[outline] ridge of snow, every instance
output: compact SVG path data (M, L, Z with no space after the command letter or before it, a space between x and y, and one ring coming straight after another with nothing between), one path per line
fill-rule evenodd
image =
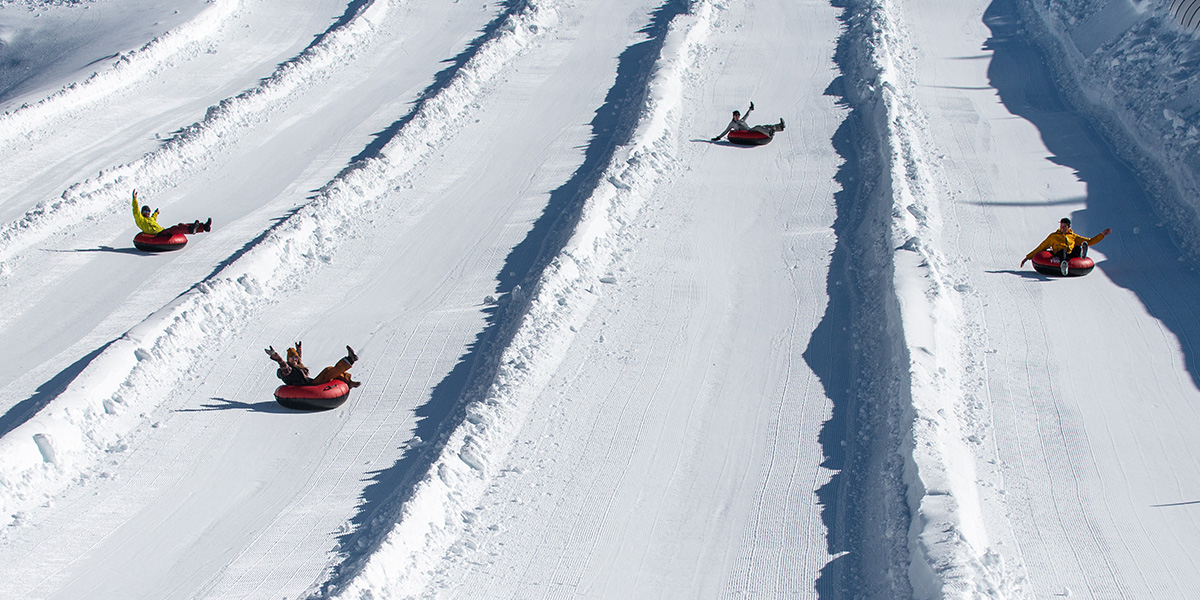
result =
M889 0L868 0L860 6L869 25L867 52L878 78L867 90L866 103L881 111L884 168L885 188L890 190L891 223L893 281L907 358L907 403L903 422L908 428L901 451L905 462L903 475L911 517L909 529L909 579L916 598L1020 598L1022 577L1008 573L1001 556L989 546L975 475L974 455L966 440L964 372L969 361L964 333L971 323L962 306L969 290L942 248L940 209L949 196L926 125L928 118L915 98L916 80L912 70L913 46L896 5Z
M185 378L189 368L208 357L257 312L303 282L306 271L321 268L365 215L380 207L383 196L399 186L425 156L468 118L485 87L513 57L524 51L557 14L528 2L506 16L506 21L471 60L464 64L441 91L420 103L413 118L375 155L345 170L321 189L317 196L273 228L238 259L173 300L109 345L61 392L36 415L0 439L0 514L8 521L20 521L22 511L47 501L72 482L90 477L95 465L106 453L123 449L130 435ZM379 20L387 5L378 1L358 13Z
M0 227L0 276L10 275L18 255L40 241L67 228L106 213L127 209L126 199L130 190L136 189L151 192L168 186L187 174L201 168L213 153L228 145L235 137L257 124L268 120L272 112L311 85L355 57L356 53L372 41L376 23L386 15L390 0L373 0L358 10L354 17L290 60L281 65L258 85L208 108L204 119L185 128L156 150L135 161L102 171L95 178L71 185L59 198L40 202L15 221Z
M712 6L701 0L670 22L662 51L649 84L648 97L631 141L617 150L583 207L581 218L564 249L546 267L531 291L508 341L500 352L495 375L477 397L466 402L464 422L447 435L429 469L400 508L394 525L378 548L367 555L348 582L334 586L328 597L344 598L406 597L420 592L434 563L452 548L482 493L498 470L537 395L547 382L598 299L598 290L614 258L624 247L627 226L633 221L672 160L675 143L672 128L682 102L682 81L692 62L691 55L711 29Z
M0 115L0 145L6 145L25 138L67 116L81 107L95 102L138 80L154 75L170 60L181 55L191 58L204 50L204 41L219 31L227 20L240 9L241 0L210 0L211 7L204 10L192 20L150 41L138 49L119 54L108 69L95 72L82 81L70 84L33 104L26 104Z

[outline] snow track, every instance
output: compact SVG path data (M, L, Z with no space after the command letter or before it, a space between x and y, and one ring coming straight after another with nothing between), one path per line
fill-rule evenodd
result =
M543 388L596 301L597 287L602 286L613 258L623 247L624 228L633 221L664 170L669 169L673 150L669 133L679 110L682 80L697 44L703 40L709 28L712 8L707 2L695 2L688 13L671 22L648 87L648 99L631 142L617 149L584 204L582 214L565 249L549 263L528 292L514 293L505 309L513 331L500 334L506 341L496 350L495 365L484 369L479 391L468 395L461 423L447 433L427 471L398 509L395 526L361 564L351 563L322 594L340 598L403 597L418 594L426 585L431 570L460 535L484 489L499 472L497 464L504 459L534 399Z

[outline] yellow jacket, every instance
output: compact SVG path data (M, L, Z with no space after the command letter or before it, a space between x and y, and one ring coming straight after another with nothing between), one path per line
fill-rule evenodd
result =
M153 236L162 232L164 228L158 224L156 220L159 213L157 209L148 217L144 217L141 212L135 191L133 195L132 205L135 222L141 231L149 235Z
M1086 241L1090 247L1105 238L1105 234L1101 233L1091 238L1087 238L1074 233L1073 230L1068 229L1068 233L1053 232L1041 243L1024 258L1028 259L1032 259L1034 255L1043 250L1049 249L1052 253L1056 253L1064 249L1069 253L1073 251L1080 241Z

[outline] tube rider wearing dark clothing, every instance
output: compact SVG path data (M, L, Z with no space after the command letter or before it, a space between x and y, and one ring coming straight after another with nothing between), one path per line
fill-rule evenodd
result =
M1048 250L1060 259L1060 267L1063 275L1067 275L1069 270L1068 265L1071 258L1086 257L1088 247L1097 243L1111 233L1111 228L1107 228L1096 236L1089 238L1074 233L1071 227L1071 222L1069 218L1061 218L1058 230L1052 233L1020 262L1022 267L1037 254L1044 250Z
M715 143L731 131L757 131L772 137L775 132L784 130L785 125L782 117L777 125L760 125L753 127L749 127L745 120L754 108L752 100L744 116L739 111L735 110L732 113L732 118L729 124L723 132L717 136L710 139Z
M346 347L347 353L346 357L338 361L335 365L324 368L314 379L308 376L309 370L302 362L302 347L301 342L296 342L295 346L286 349L287 359L283 359L271 346L264 350L270 358L280 365L276 375L284 384L297 386L318 385L331 382L335 379L339 379L346 383L350 388L357 388L361 383L352 380L349 370L358 358L350 346Z

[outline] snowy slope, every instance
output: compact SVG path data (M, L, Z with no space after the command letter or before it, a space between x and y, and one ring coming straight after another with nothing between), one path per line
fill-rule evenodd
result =
M936 578L928 594L955 597L1081 595L1087 597L1190 597L1197 587L1192 549L1200 538L1190 507L1196 494L1197 474L1188 438L1197 425L1195 380L1188 347L1196 332L1189 314L1200 282L1154 211L1177 199L1147 197L1138 177L1165 177L1161 171L1134 172L1124 160L1138 162L1135 148L1123 145L1116 155L1098 127L1071 108L1080 93L1064 94L1055 83L1073 79L1047 70L1047 53L1031 43L1017 3L997 0L980 13L956 3L902 3L913 37L912 74L894 78L904 105L915 112L895 120L897 130L920 118L916 143L902 145L900 154L918 168L904 168L905 189L917 191L902 220L918 224L911 246L927 256L905 273L903 252L897 255L897 278L913 372L915 462L927 498L914 507L914 531ZM1097 273L1079 282L1047 280L1015 269L1020 257L1063 216L1071 217L1078 231L1090 235L1110 225L1115 235L1096 247ZM905 299L905 278L927 273L926 299ZM1138 12L1102 11L1115 31L1136 24ZM952 467L931 479L920 459L927 452ZM1155 103L1131 96L1119 96L1144 113ZM978 474L962 464L967 451L974 453ZM1184 232L1195 225L1185 220L1172 229ZM919 23L937 23L958 37ZM1082 105L1085 114L1100 114L1095 107ZM932 301L934 313L918 313ZM937 224L920 234L922 223Z
M1177 242L1196 230L1190 46L1164 6L1127 0L523 1L482 4L415 0L291 3L275 0L1 2L0 151L0 340L0 598L777 597L862 598L1193 597L1200 483L1190 433L1197 429L1195 271ZM358 388L338 411L300 415L272 402L273 366L261 352L302 339L315 369L356 348ZM1016 265L1063 215L1083 234L1115 228L1092 252L1099 266L1088 278L1048 279ZM149 256L130 248L129 192L135 189L171 223L212 216L215 228L178 253ZM751 123L788 122L769 146L747 149L707 140L752 98Z

